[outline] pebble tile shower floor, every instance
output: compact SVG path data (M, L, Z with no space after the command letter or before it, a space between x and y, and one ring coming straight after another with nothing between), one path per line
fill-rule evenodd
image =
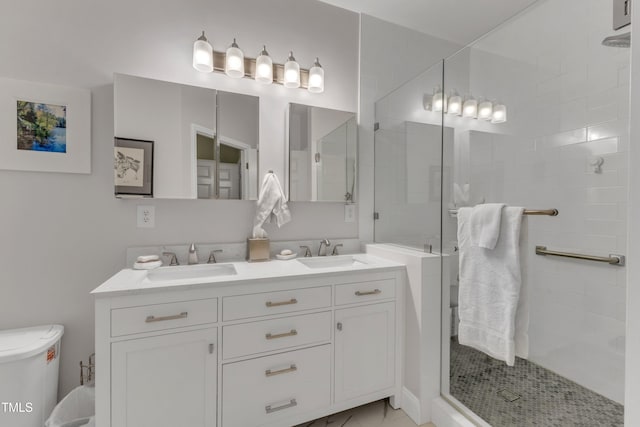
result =
M531 362L517 358L515 367L509 367L505 364L469 347L460 345L456 339L451 339L451 376L450 391L452 395L475 413L494 427L527 427L532 426L555 427L612 427L623 426L623 406Z

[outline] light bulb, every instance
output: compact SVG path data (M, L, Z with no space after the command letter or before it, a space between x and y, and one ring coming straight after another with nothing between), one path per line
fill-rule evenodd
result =
M438 112L447 111L447 98L445 94L441 90L439 86L438 86L434 93L432 100L432 107L434 112Z
M493 104L489 101L484 101L479 104L478 109L478 119L481 120L490 120L492 119L493 109Z
M193 53L193 67L197 70L201 72L213 72L213 48L208 42L203 31L201 36L194 42Z
M229 77L236 78L240 78L244 77L245 73L244 66L244 55L242 51L238 46L235 37L232 45L226 50L225 72Z
M491 122L494 123L503 123L507 121L507 110L505 105L497 103L493 107L493 112Z
M293 52L290 52L288 59L284 65L284 86L288 88L296 88L300 87L300 67L293 56Z
M461 115L462 111L462 97L455 92L453 92L448 101L448 106L447 113L453 115Z
M478 105L477 101L473 98L468 98L464 103L463 105L462 112L463 117L468 118L477 118L478 110Z
M324 90L324 71L322 67L319 62L317 57L315 62L309 71L308 91L314 93L322 93Z
M256 71L255 80L261 83L266 84L271 84L273 81L273 63L271 58L266 50L266 46L264 46L262 51L256 60Z

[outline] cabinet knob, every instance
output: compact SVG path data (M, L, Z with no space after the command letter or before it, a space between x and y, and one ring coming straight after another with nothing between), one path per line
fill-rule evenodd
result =
M213 354L214 352L214 344L212 343L210 344L209 345L209 354Z
M337 324L337 328L340 332L341 330L342 332L343 326L342 322L338 322Z

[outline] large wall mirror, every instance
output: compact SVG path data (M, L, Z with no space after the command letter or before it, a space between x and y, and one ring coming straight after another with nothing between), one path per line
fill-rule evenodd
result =
M258 192L259 102L257 97L126 75L116 74L114 78L114 130L117 141L128 140L153 141L153 164L145 166L153 168L152 180L153 197L172 199L227 199L256 200ZM136 175L144 169L142 157L136 159L134 149L119 150L116 146L115 153L116 167L115 173L116 195L126 175L130 177L127 189L132 190L131 183L141 182Z
M355 113L290 103L288 112L289 178L289 200L294 201L330 201L355 202L357 167L357 119Z

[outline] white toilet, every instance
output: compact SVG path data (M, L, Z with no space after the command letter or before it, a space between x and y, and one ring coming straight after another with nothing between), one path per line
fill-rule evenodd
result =
M58 376L59 370L60 340L64 332L64 327L60 325L46 325L34 327L0 331L0 426L23 427L42 427L57 402Z

